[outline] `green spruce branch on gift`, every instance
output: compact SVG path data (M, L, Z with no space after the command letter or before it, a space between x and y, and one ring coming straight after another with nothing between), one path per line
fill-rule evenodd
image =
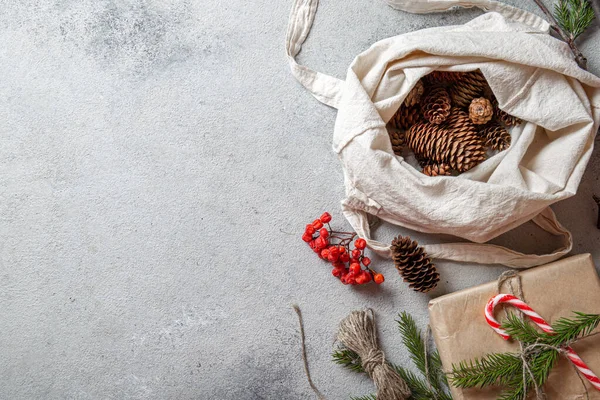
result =
M547 380L550 372L566 347L579 340L594 335L593 331L600 323L600 315L574 312L574 318L561 318L552 325L554 333L541 332L512 313L501 326L511 337L520 342L523 350L521 353L494 353L477 360L465 361L453 366L452 371L446 375L443 371L438 351L427 353L427 344L411 316L406 313L400 314L397 321L404 345L409 351L411 359L420 373L420 376L406 368L389 363L409 386L414 400L451 400L447 383L460 388L481 388L489 386L499 386L504 388L499 400L524 400L528 394L538 392ZM361 373L365 372L358 354L342 346L332 354L333 361L354 372ZM352 397L351 400L376 400L375 394L361 397Z

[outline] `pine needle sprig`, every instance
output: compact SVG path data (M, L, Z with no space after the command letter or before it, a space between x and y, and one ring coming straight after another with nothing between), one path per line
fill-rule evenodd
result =
M524 400L527 393L543 386L547 380L552 369L560 357L562 348L577 340L592 334L600 323L600 315L575 312L574 318L561 318L553 324L553 333L542 332L513 314L509 314L507 319L501 326L509 335L523 344L524 350L523 354L507 353L494 353L473 361L463 362L453 366L449 378L452 385L462 388L494 386L505 386L499 400ZM525 360L527 364L525 370L523 364Z
M399 320L396 320L399 329L402 336L402 342L411 354L411 359L419 370L426 378L429 373L429 380L433 388L439 392L443 392L442 385L447 386L448 382L445 374L443 373L441 360L437 351L430 354L426 360L426 344L421 335L421 331L418 329L414 320L408 313L402 312L399 316Z
M493 353L482 358L467 362L460 362L458 366L453 365L453 369L450 378L451 383L455 386L460 388L483 387L493 385L509 385L513 384L513 377L517 374L521 374L523 366L521 357L516 354L510 353Z
M555 12L553 13L546 7L543 0L533 0L547 17L552 28L569 47L574 56L575 60L581 68L587 69L587 60L576 45L575 40L582 32L590 26L594 16L594 10L590 5L588 0L559 0L559 2L555 7ZM565 29L572 28L572 30Z
M352 371L356 372L361 373L365 372L362 366L362 363L359 355L355 352L349 349L342 347L340 347L332 353L332 358L334 362Z
M595 16L594 11L588 0L560 0L555 5L554 15L558 24L563 31L567 32L571 40L577 39L584 31L590 27Z
M352 397L349 399L354 400L377 400L376 396L372 394L370 395L369 395L358 397Z
M411 400L453 400L448 393L448 386L447 379L443 371L439 353L435 351L428 355L426 364L426 346L413 318L408 313L401 313L397 321L402 338L402 342L406 345L411 355L411 359L424 377L419 377L416 373L395 364L389 363L407 384L411 391ZM334 362L354 372L364 373L360 357L357 353L344 347L340 347L332 353L332 358ZM361 397L352 397L351 400L373 400L377 398L374 394ZM428 383L425 371L429 371L430 378Z
M502 327L513 339L525 344L545 342L548 336L539 331L532 325L519 317L513 313L509 313L505 322L503 322Z
M555 335L549 335L548 345L558 346L562 344L566 344L591 334L597 328L600 323L600 314L589 314L577 312L574 312L575 316L574 318L560 318L552 325L555 332Z
M431 400L434 396L424 380L420 379L416 374L411 371L404 368L396 365L391 365L398 373L407 384L411 390L411 400ZM439 397L437 398L449 399L445 397Z

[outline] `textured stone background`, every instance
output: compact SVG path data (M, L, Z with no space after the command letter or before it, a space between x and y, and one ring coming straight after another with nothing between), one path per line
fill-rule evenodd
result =
M409 359L399 340L393 317L407 309L424 327L428 298L494 279L504 269L497 267L438 263L444 281L434 293L424 295L411 292L398 279L391 263L376 258L374 262L389 278L383 287L348 288L336 282L298 237L305 224L326 209L332 212L335 226L347 227L338 208L343 195L341 167L330 147L335 111L316 102L290 75L282 47L291 1L125 0L23 0L4 3L0 21L0 327L0 399L312 399L300 361L297 322L290 305L298 302L304 311L308 340L308 353L317 385L333 400L372 392L368 379L347 372L329 362L336 323L352 309L370 305L377 311L383 344L391 361L406 364ZM466 22L480 12L465 10L426 16L407 15L390 8L381 0L323 0L311 35L299 59L313 68L342 78L353 57L379 39L425 27ZM555 206L559 218L575 233L575 253L591 252L600 266L599 231L594 227L596 210L590 194L599 192L600 154L596 151L577 196ZM525 251L547 251L557 244L527 225L495 241ZM593 31L582 46L593 72L600 73L600 32ZM402 230L384 224L376 234L387 241ZM425 243L449 239L415 235ZM535 12L531 1L511 0Z

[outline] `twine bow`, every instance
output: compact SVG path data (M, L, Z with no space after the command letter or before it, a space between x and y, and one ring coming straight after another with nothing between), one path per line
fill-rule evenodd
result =
M486 320L490 326L495 331L507 341L510 337L493 315L494 308L501 303L506 303L511 305L520 311L519 318L523 319L525 315L528 317L545 332L554 332L551 326L538 314L524 302L524 295L520 275L515 271L506 271L498 278L498 292L502 293L502 286L504 282L509 281L510 292L517 294L516 296L505 294L498 294L491 299L486 306L485 314ZM569 359L572 363L585 391L586 398L589 399L589 393L581 375L583 375L596 389L600 390L600 380L581 359L570 346L569 343L561 347L557 347L539 343L535 343L524 347L523 343L519 342L521 350L520 355L523 366L523 377L525 382L525 376L529 375L532 379L537 400L544 400L546 396L534 377L529 364L529 356L540 348L549 348L555 350ZM517 283L517 288L515 289L512 284L511 278L515 278ZM527 387L525 387L525 393L523 399L527 397ZM504 313L508 315L506 308Z
M364 311L354 311L341 321L337 337L342 344L359 355L365 372L372 378L377 388L377 400L402 400L407 399L411 396L411 391L406 383L391 366L387 363L383 352L379 347L376 331L374 316L372 309Z
M377 400L407 400L411 395L411 391L406 383L390 365L386 362L384 352L379 348L377 337L373 311L369 309L365 311L354 311L340 323L337 339L345 346L359 355L363 369L373 380L377 388ZM306 353L304 326L301 312L298 306L294 305L293 307L297 314L300 327L302 354L306 376L311 387L319 400L326 400L313 382L310 373Z

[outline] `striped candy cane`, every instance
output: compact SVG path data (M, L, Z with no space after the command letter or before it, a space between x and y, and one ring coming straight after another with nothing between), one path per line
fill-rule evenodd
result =
M493 297L487 304L485 310L485 318L490 327L506 340L511 339L506 331L502 329L500 324L494 317L494 310L497 305L501 303L507 303L517 308L526 315L537 325L544 331L548 333L555 333L550 325L538 314L525 303L513 295L507 294L500 294ZM594 374L573 349L569 346L564 348L567 357L587 380L591 383L594 388L600 391L600 378Z

